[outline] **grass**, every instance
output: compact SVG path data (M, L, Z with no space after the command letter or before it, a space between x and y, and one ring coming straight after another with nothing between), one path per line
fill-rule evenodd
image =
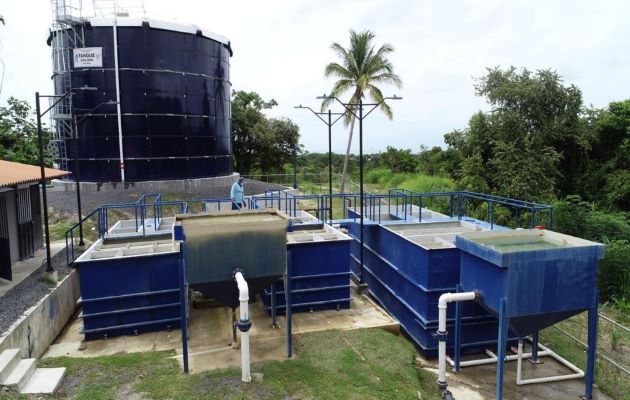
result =
M57 367L62 366L67 368L67 376L56 396L85 400L100 400L122 398L179 399L402 399L418 399L418 392L423 400L440 398L435 388L435 377L417 366L415 360L416 352L414 347L402 337L396 336L381 330L355 330L351 331L330 331L299 335L294 338L294 360L272 361L253 365L252 370L263 374L263 381L247 384L240 383L240 369L226 369L196 374L184 375L170 352L158 352L126 354L94 358L76 358L62 357L41 360L40 366ZM0 394L0 399L18 399L18 395Z
M586 313L581 313L541 332L541 341L559 354L585 371L587 355L584 347L557 329L559 328L586 343L587 339L587 322ZM627 367L630 363L630 334L616 327L612 324L600 318L598 332L598 352L612 359L616 362ZM603 359L598 358L596 370L596 383L603 392L614 399L623 399L630 400L630 380L626 374L619 370ZM603 307L601 312L608 317L623 324L627 325L627 321L630 316L626 313L613 307Z
M388 189L395 188L401 188L423 193L431 192L448 191L454 190L455 184L450 178L438 176L432 176L415 173L394 173L384 167L366 172L365 178L368 188L367 190L379 193L387 192Z

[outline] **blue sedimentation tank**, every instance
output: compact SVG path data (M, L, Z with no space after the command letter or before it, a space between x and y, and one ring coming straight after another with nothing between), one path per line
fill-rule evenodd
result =
M462 250L461 273L461 284L464 291L477 290L482 304L496 315L501 313L502 302L505 302L504 316L509 318L510 327L521 336L531 334L594 306L597 302L596 270L598 262L604 256L604 245L545 230L528 230L497 233L470 233L457 236L455 243Z
M77 91L72 100L78 122L78 155L81 180L100 182L120 182L122 166L126 181L181 179L228 175L232 173L231 122L230 44L227 39L190 25L183 25L154 20L118 17L114 28L114 19L100 18L88 19L65 33L64 40L74 42L62 44L77 55L80 50L74 47L95 48L102 52L102 66L79 65L75 59L71 69L65 70L55 67L53 79L56 94L61 95L70 88L95 87L97 91ZM59 164L74 171L74 145L72 137L61 137ZM117 100L114 31L117 35L118 69L120 89L120 128L116 105L104 105L91 112L99 104ZM82 32L84 43L78 44L73 32ZM52 32L53 46L59 46L59 41L54 39L62 32ZM119 145L119 131L122 131L122 150Z
M351 238L335 229L329 226L322 225L321 230L313 231L296 231L288 233L287 253L290 258L291 299L292 311L297 312L330 309L345 309L350 307L351 298L350 269L350 250ZM280 312L284 312L286 305L284 281L275 282L276 294L276 305ZM271 289L267 288L261 293L261 297L267 309L271 312Z
M87 340L175 328L180 326L180 311L179 250L167 241L149 242L104 241L100 239L75 261L79 276L83 326L82 330Z
M455 292L460 281L460 250L452 244L455 232L480 229L474 225L459 221L443 222L377 224L370 222L365 223L364 240L365 244L363 278L370 292L388 312L398 320L403 328L423 351L429 355L434 355L438 347L438 340L434 335L438 325L438 301L441 294L448 292ZM496 344L497 321L492 314L475 302L462 303L462 331L461 344L464 351L478 351ZM352 244L352 270L355 276L359 276L359 223L350 223L349 228L350 235L355 239ZM449 330L454 328L455 307L450 307L447 314ZM454 335L449 335L447 344L450 348L454 345Z

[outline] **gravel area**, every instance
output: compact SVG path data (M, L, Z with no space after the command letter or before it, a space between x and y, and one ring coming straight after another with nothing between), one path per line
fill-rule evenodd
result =
M132 188L113 191L81 191L82 210L82 214L86 215L88 213L104 204L111 204L132 203L145 193ZM221 198L229 198L231 184L230 185L201 188L184 192L162 192L163 200L187 200ZM76 195L74 191L65 191L58 188L54 188L47 191L48 203L49 207L72 214L76 214ZM285 187L276 184L246 179L244 185L246 195L251 195L263 193L267 190L274 189L285 189Z
M0 298L0 329L0 335L6 331L20 316L56 287L40 279L45 267L37 268L36 270L24 280L12 288ZM58 272L59 280L63 279L72 270L66 264L65 248L51 258L54 269Z

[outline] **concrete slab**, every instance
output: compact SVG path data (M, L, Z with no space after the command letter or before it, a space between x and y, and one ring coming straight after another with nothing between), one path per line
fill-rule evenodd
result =
M0 383L4 382L12 372L15 367L20 361L20 349L6 349L0 353Z
M232 310L224 307L191 309L188 327L190 363L192 372L198 372L210 369L240 366L240 350L232 348ZM69 356L74 357L92 357L122 353L170 350L175 350L177 358L181 361L181 330L165 331L90 341L85 341L80 333L81 321L75 318L49 348L43 357ZM383 328L395 333L399 333L399 324L365 295L356 294L353 290L353 299L350 310L332 310L293 314L293 329L294 335L310 332L335 329ZM284 316L278 316L279 329L272 328L271 319L259 299L256 303L250 304L250 317L253 324L250 334L252 362L282 359L286 358L286 320Z
M22 360L17 364L10 375L1 383L5 386L17 389L19 391L28 381L31 377L35 371L36 365L36 359L32 358Z
M34 256L25 260L12 263L12 280L10 281L0 278L0 297L21 282L37 269L41 267L46 257L46 248L41 248L35 252ZM60 251L65 247L65 241L56 241L51 243L51 255L57 254Z
M584 395L585 383L583 379L578 379L540 384L532 384L520 386L516 384L516 361L505 362L504 387L504 400L528 400L539 399L572 400L578 399ZM447 374L448 386L455 399L494 399L496 384L496 364L462 368L460 372L450 372L449 365ZM523 379L568 374L572 372L551 357L540 357L540 364L533 364L527 361L523 362ZM420 356L416 359L424 369L433 373L437 376L437 359L427 360ZM613 400L595 389L594 398L598 400ZM484 356L470 357L461 357L465 360L479 358Z
M30 394L54 394L61 383L65 374L66 370L65 368L37 368L29 381L22 389L19 393Z

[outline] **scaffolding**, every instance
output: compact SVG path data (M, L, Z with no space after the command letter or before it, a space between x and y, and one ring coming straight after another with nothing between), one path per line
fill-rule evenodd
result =
M54 90L56 95L62 96L72 89L72 52L74 48L84 46L83 16L82 0L52 0L52 13L51 40ZM54 156L60 169L67 170L66 140L75 138L72 119L72 96L67 96L56 104L52 110L50 116L53 129L53 137L49 146L49 150ZM59 99L52 97L51 104Z

